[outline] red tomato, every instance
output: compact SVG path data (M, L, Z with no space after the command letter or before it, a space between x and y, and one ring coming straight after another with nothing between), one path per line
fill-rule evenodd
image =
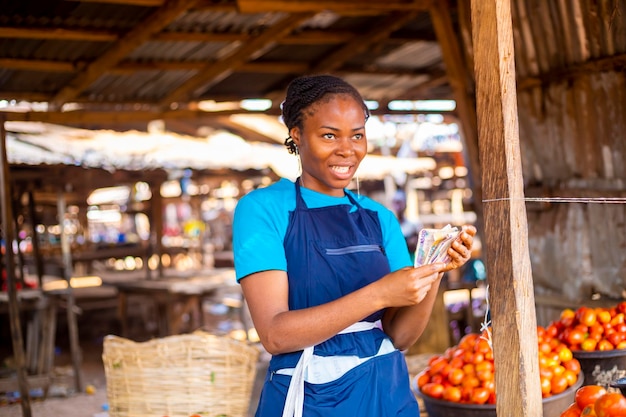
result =
M597 317L595 309L587 307L580 307L575 311L575 316L578 322L586 326L591 326L596 323Z
M570 329L567 333L567 337L566 342L570 345L577 345L582 343L585 339L585 333L578 329L573 328L575 329Z
M595 348L599 351L603 351L612 350L614 349L614 345L612 343L605 339L603 339L599 341L597 347Z
M575 394L575 401L578 406L581 410L590 405L593 405L598 398L607 393L606 389L604 387L597 385L586 385L578 389Z
M430 376L426 370L423 370L416 376L416 380L417 386L421 389L426 383L430 382Z
M456 386L445 387L442 398L447 401L459 403L462 397L462 392L460 387Z
M554 394L558 394L562 392L566 389L568 388L568 382L565 376L561 375L554 375L551 381L551 392L554 396Z
M430 397L438 399L442 398L444 390L443 384L439 384L430 382L430 383L425 384L422 388L422 392L426 395L430 396Z
M598 398L594 404L594 407L597 417L621 417L626 416L626 398L619 393L613 392L609 392Z
M581 370L581 366L579 361L575 358L572 359L563 363L563 365L565 369L570 370L574 372L578 375L579 374Z
M474 404L486 404L489 399L491 392L488 388L482 387L475 387L477 388L473 388L471 392L469 401Z
M463 380L465 376L465 374L462 369L458 368L452 368L448 374L447 377L448 381L453 385L460 385Z

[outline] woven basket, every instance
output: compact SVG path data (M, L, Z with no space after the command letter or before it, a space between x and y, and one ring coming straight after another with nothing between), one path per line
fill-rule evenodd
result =
M120 337L109 335L104 340L103 355L110 417L188 417L195 414L205 417L245 417L248 412L259 352L257 348L230 338L198 331L193 333L166 337L139 343Z

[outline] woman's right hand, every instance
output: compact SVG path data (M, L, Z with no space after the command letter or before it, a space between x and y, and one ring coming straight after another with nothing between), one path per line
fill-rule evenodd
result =
M418 304L424 299L430 290L433 283L439 279L445 267L445 263L435 263L414 268L412 267L407 267L391 273L377 281L375 285L380 286L376 290L383 298L382 302L387 307L397 307L410 306Z

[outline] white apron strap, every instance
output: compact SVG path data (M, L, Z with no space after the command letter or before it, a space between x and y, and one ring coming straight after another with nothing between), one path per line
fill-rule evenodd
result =
M304 378L315 347L311 346L304 349L300 358L294 369L288 390L282 415L282 417L302 417L303 413L304 391ZM369 330L378 327L378 322L358 322L337 333L343 334Z

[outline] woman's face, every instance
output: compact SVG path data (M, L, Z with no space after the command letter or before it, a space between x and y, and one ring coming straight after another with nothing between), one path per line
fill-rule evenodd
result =
M344 196L343 189L348 186L367 150L367 142L365 134L365 115L362 105L349 95L335 95L327 101L323 100L312 105L304 110L303 129L292 128L290 134L298 148L302 166L301 185L312 190L335 196Z

